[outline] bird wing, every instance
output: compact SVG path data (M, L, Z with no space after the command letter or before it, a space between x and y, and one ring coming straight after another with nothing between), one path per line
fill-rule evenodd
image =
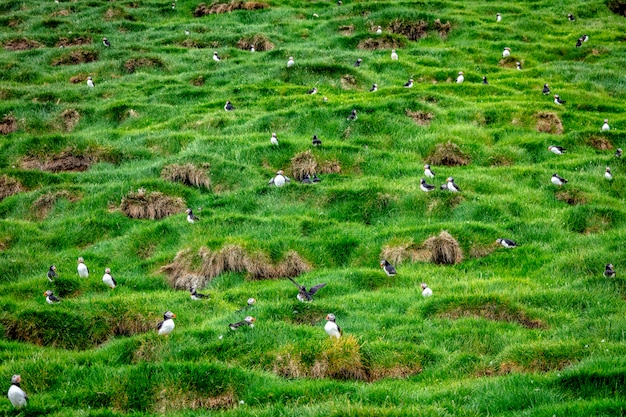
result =
M301 287L293 278L289 277L288 278L300 291Z
M509 239L505 239L505 241L508 245L513 246L517 246L519 245L515 242Z
M290 182L290 179L288 177L284 176L285 182Z
M56 295L53 295L53 294L49 296L50 300L58 302L59 301L61 300L55 296Z
M308 292L310 296L311 295L314 295L317 291L327 285L325 284L327 283L323 283L314 286L310 288Z
M113 276L111 276L111 279L114 285L117 286L117 283Z
M164 321L165 320L161 321L157 324L157 330L160 330L164 322Z
M268 183L270 185L272 185L274 182L275 177L272 177Z
M245 322L246 321L239 321L241 322L233 323L229 324L229 327L234 330L235 329L242 326Z
M396 274L397 272L394 266L390 264L386 264L388 265L385 265L385 270L390 274Z

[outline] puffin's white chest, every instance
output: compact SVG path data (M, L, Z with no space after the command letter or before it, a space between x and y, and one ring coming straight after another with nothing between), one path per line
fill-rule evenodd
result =
M603 131L609 131L610 129L610 127L608 123L604 123L601 129Z
M79 277L83 278L87 278L89 275L88 269L85 264L81 263L79 265L78 263L77 269Z
M423 297L428 297L433 295L433 293L431 289L427 287L428 288L423 289L422 294Z
M337 324L331 321L328 321L325 326L324 328L329 337L339 339L340 337L340 333Z
M8 397L10 401L15 408L20 408L26 404L26 395L24 391L19 387L15 385L11 385L8 391Z
M281 187L285 185L285 177L281 175L277 175L274 179L274 183L276 187Z
M116 284L115 284L111 275L109 274L104 274L102 280L105 284L111 288L115 288Z
M167 335L171 333L174 329L175 328L175 324L173 320L171 319L167 319L162 323L161 327L158 332L158 335Z

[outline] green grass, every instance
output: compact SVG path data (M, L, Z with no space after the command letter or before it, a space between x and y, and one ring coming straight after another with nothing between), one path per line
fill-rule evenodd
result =
M611 13L603 1L493 3L485 1L391 2L331 2L271 1L267 9L193 17L198 2L177 1L174 11L167 2L26 2L11 0L0 4L0 116L13 115L18 131L0 136L0 173L19 182L22 191L0 199L0 379L7 390L11 374L21 373L30 406L18 413L6 399L0 402L1 416L206 416L370 416L613 416L625 414L626 294L624 240L626 233L625 161L614 157L615 148L626 148L624 18ZM287 279L255 280L243 272L223 272L197 291L210 293L211 300L192 303L187 292L174 290L161 270L182 250L191 250L189 272L201 273L200 247L216 253L228 245L240 245L254 261L277 265L293 250L313 268L295 279L308 287L326 281L311 305L297 302L295 287ZM397 265L398 275L389 279L378 266L383 248L415 248L444 229L457 239L465 259L454 266L407 260ZM119 210L122 198L139 189L181 198L202 220L188 225L183 212L158 220L132 220ZM468 166L434 166L437 187L452 175L463 191L458 196L438 190L425 194L418 188L424 164L439 144L454 142L469 160ZM310 149L319 167L338 165L341 172L321 174L321 184L269 188L266 182L281 168L292 178L292 158ZM206 170L212 186L207 190L167 181L160 176L164 166L189 163ZM91 165L86 171L41 171L26 162L44 165L62 154L87 159ZM425 37L415 42L386 30L394 20L430 23ZM563 134L538 133L536 126L539 111L554 113L563 124ZM390 60L390 49L358 50L358 44L368 38L399 42L397 63ZM238 40L262 34L275 48L254 53L236 48ZM154 327L167 309L176 313L176 330L167 338L159 338ZM345 335L333 344L323 331L325 314L333 312ZM112 292L99 280L108 266L120 285ZM545 82L568 103L562 107L540 92ZM79 279L74 268L81 255L91 271L89 279ZM256 318L255 328L227 329L250 313ZM430 125L415 124L406 111L431 113ZM81 116L73 128L67 130L62 114L72 108ZM58 48L60 40L90 37L91 44ZM25 39L41 47L15 52L5 47ZM494 245L498 237L514 239L521 246L511 251ZM436 18L453 26L444 40L432 26ZM50 307L41 294L51 288L63 301ZM59 281L50 285L44 275L52 263L58 267ZM571 181L560 190L549 182L554 172ZM92 62L70 64L78 51L91 52ZM603 278L604 264L614 263L618 277ZM511 47L513 60L500 66L503 47ZM549 145L564 146L568 153L558 157L547 150ZM427 282L435 296L422 298L420 283ZM250 296L258 300L254 307L237 313ZM573 45L584 32L591 38L579 49ZM611 132L599 132L604 118L609 118ZM613 182L603 179L606 165L612 167ZM453 83L459 70L466 74L464 84ZM270 146L270 133L277 132L279 147ZM222 110L227 99L237 108L233 113ZM346 121L352 109L358 110L358 121ZM412 90L401 87L410 77L416 80ZM324 144L312 150L314 133ZM97 87L87 88L86 76L92 76ZM381 36L372 31L379 24L387 31ZM508 67L519 59L525 70ZM102 46L101 37L110 39L112 48ZM295 57L295 67L285 66L289 56ZM218 51L223 61L213 62L213 51ZM315 85L318 95L305 94Z

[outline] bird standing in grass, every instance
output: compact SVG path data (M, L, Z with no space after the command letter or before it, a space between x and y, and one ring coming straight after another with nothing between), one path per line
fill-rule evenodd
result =
M501 22L502 18L502 17L500 13L497 13L496 16L496 22Z
M354 66L355 67L360 67L362 63L362 59L360 58L358 58L355 63Z
M341 337L342 331L340 327L336 324L336 318L334 314L330 313L326 315L326 318L327 322L324 328L324 329L330 338L334 338L338 339Z
M413 80L411 77L403 86L403 87L408 88L412 88L413 86Z
M302 178L301 183L306 184L311 184L314 182L311 179L311 178L310 174L305 174L303 180Z
M279 144L276 133L274 131L271 135L270 142L272 145L276 146L280 145Z
M317 93L318 91L318 89L314 87L313 88L307 91L307 95L308 94L312 95Z
M321 180L314 172L312 180L314 182L312 183L317 183L321 182Z
M460 70L456 79L456 83L460 83L459 84L464 82L464 73L461 71Z
M420 189L425 192L429 192L435 189L435 186L427 183L426 182L422 177L420 180Z
M559 186L560 187L568 182L569 181L561 177L556 173L552 175L551 181L552 183Z
M256 320L255 318L251 316L247 316L244 320L236 323L233 323L229 324L229 328L234 331L235 330L242 326L248 326L252 328L254 327L254 323Z
M397 272L394 266L389 263L386 259L384 259L380 261L380 265L387 275L387 276L391 277L396 276Z
M433 293L432 289L430 289L426 283L422 283L421 285L422 291L422 296L425 297L429 297L433 295Z
M255 51L255 47L254 45L250 45L250 52L255 52L256 50Z
M504 247L509 249L514 248L520 246L514 241L509 239L503 238L499 238L495 241L499 244Z
M109 288L113 289L117 286L117 282L116 281L111 274L111 270L110 268L106 268L104 274L102 278L103 283L107 285Z
M214 51L213 56L213 60L220 63L221 59L219 56L217 51Z
M12 376L11 381L11 386L8 391L7 395L13 407L18 409L21 408L27 404L28 397L26 393L22 390L20 386L21 382L21 376L18 374Z
M518 60L518 62L516 62L516 69L520 71L522 70L521 64Z
M487 85L485 84L489 84L486 76L483 76L482 79L482 84Z
M228 111L232 111L234 110L234 106L232 105L230 101L227 101L224 107L224 110L228 112Z
M575 46L578 48L582 46L583 40L582 38L578 38L577 42Z
M614 267L611 263L607 263L605 267L605 272L604 270L603 276L609 278L614 278L616 275L616 271L615 273Z
M287 67L291 67L295 65L294 57L290 56L287 62Z
M376 92L378 88L378 85L374 83L370 89L369 91L372 92Z
M277 171L276 176L271 179L268 184L270 185L274 185L277 187L281 187L285 185L286 183L290 182L290 179L284 175L284 171L281 170Z
M435 177L435 173L431 170L431 168L429 164L425 164L424 167L424 175L429 178L433 178Z
M546 83L545 83L542 90L543 95L548 95L552 92L551 91L548 84Z
M187 208L189 209L186 209L187 216L187 220L189 223L194 224L195 222L200 220L193 212L191 208Z
M610 129L610 127L608 123L608 119L604 119L604 123L601 128L601 131L609 131Z
M207 298L205 299L209 299L211 297L207 294L198 293L195 288L191 287L190 290L190 296L191 300L197 301Z
M43 295L46 296L46 301L47 303L52 305L53 304L60 302L60 299L55 296L51 290L48 290L44 292Z
M247 303L245 306L237 310L236 311L236 312L240 312L247 309L252 307L256 302L256 301L254 298L250 297L249 299L248 297Z
M376 32L376 33L380 35L381 34L383 33L382 28L381 26L378 26Z
M105 37L103 38L102 39L103 45L108 48L109 46L110 48L111 44L107 38Z
M95 87L94 83L91 76L90 75L87 79L87 83L86 81L88 87L93 88Z
M567 16L569 21L574 21L576 20L574 16L570 13L569 12Z
M581 38L583 42L587 42L589 40L589 36L586 34L584 34Z
M453 177L448 177L447 180L446 187L447 185L447 190L453 192L461 192L461 190L455 182Z
M617 148L616 153L615 151L615 155L617 158L621 158L623 154L623 152L622 148Z
M326 283L318 284L312 287L307 291L306 287L299 285L293 278L289 277L288 278L298 289L297 299L301 302L309 302L313 301L313 297L317 292L317 291L326 286Z
M322 141L316 136L318 135L314 135L312 139L312 145L317 147L322 145Z
M505 47L502 53L502 57L505 58L510 56L511 55L511 51L510 47Z
M604 176L606 179L610 181L613 180L613 175L612 177L611 169L610 167L606 167Z
M77 269L77 270L79 277L84 278L88 278L89 274L89 271L86 265L85 265L83 257L79 257L77 261L78 262Z
M53 282L56 277L57 279L57 272L56 274L57 269L55 265L51 265L47 273L47 278L49 282Z
M358 119L357 112L356 108L351 111L351 113L347 118L348 121L353 121Z
M177 316L169 310L163 314L164 319L157 324L158 335L163 335L167 336L174 330L175 324L173 320Z
M392 61L396 61L400 58L399 57L395 49L392 49L391 54L391 59Z
M567 151L562 147L560 146L552 146L552 145L548 147L548 150L557 155L561 155Z
M554 103L558 105L561 105L566 103L566 101L562 100L559 95L554 95Z

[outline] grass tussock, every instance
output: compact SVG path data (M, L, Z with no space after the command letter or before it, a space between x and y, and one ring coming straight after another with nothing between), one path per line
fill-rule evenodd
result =
M606 4L611 11L617 15L626 17L626 1L624 0L608 0Z
M37 218L42 219L46 217L48 213L54 206L59 199L65 199L71 202L79 201L80 196L71 193L66 190L61 190L59 191L54 191L43 194L36 199L31 205L31 209Z
M52 66L67 65L76 65L98 61L99 55L97 50L85 49L80 49L73 51L69 52L53 60L51 64Z
M98 155L87 152L80 152L75 149L70 147L58 154L46 155L43 160L35 156L27 156L20 162L20 167L24 169L32 169L53 172L77 172L86 171L92 164L98 160Z
M516 68L516 63L519 61L522 65L524 64L523 60L519 60L515 57L513 55L500 59L499 64L498 64L500 67L513 69Z
M64 37L60 38L56 44L56 47L69 47L87 45L91 45L93 42L92 38L88 36L77 36L79 37L69 38Z
M538 132L545 133L555 134L559 135L563 133L563 126L562 122L556 113L550 112L538 112L536 115L537 120L536 125L536 129Z
M484 318L488 320L506 322L519 324L524 327L530 329L539 329L547 327L541 320L531 318L522 310L503 302L490 301L488 302L475 304L460 302L461 305L455 305L451 303L448 309L444 312L440 312L437 316L443 318L454 320L466 317Z
M424 262L429 260L431 256L430 251L412 242L406 243L394 246L384 246L380 255L380 259L385 259L394 265L401 264L406 261L415 262L421 261Z
M34 40L29 39L25 38L19 38L15 39L12 39L5 42L3 46L5 50L12 51L21 51L44 47L44 45Z
M609 139L605 137L600 136L592 135L586 141L588 145L596 149L603 151L609 150L613 149L613 146Z
M252 1L246 2L237 0L229 3L214 3L210 6L208 6L204 3L198 5L194 11L194 17L201 17L205 15L227 13L237 10L249 10L247 11L269 8L267 3Z
M562 189L556 192L555 196L557 200L564 202L570 205L579 205L587 203L587 197L585 193L579 190L571 188L566 189Z
M171 263L162 267L160 271L167 275L168 282L173 288L187 290L191 287L202 288L213 279L224 272L246 272L249 279L274 279L284 277L295 277L311 269L310 264L301 258L297 252L293 251L288 252L283 260L274 266L264 253L249 253L239 245L227 245L218 251L214 251L202 246L195 255L190 249L180 250Z
M339 33L346 36L351 35L354 31L354 25L340 25L338 29Z
M261 34L254 34L256 35L244 37L237 42L237 48L244 50L250 50L252 45L256 51L266 51L273 50L275 46L267 37Z
M0 178L0 201L7 197L18 193L23 190L22 184L17 180L6 175L2 175Z
M5 115L1 121L0 122L0 134L5 135L7 135L16 131L18 127L18 124L16 119L11 112L10 114Z
M435 30L439 33L439 35L442 39L446 39L451 29L451 25L449 21L445 22L447 23L442 23L440 19L436 19L433 23L433 26Z
M176 387L170 384L157 389L158 393L154 402L153 411L160 414L170 411L191 409L192 410L202 409L223 410L234 408L238 404L234 392L229 391L220 395L210 396Z
M432 112L418 111L412 111L406 108L405 114L413 120L417 124L421 126L426 126L430 125L431 121L434 116Z
M435 166L439 165L446 166L463 166L468 165L471 159L466 153L461 150L459 146L449 141L445 143L436 144L435 148L427 158L426 162L431 165Z
M408 21L401 19L396 19L389 24L389 30L396 34L405 36L408 40L415 41L423 38L427 36L427 31L429 26L428 22L421 20L417 22Z
M295 179L299 181L305 178L306 175L312 175L317 173L318 164L314 156L310 150L308 150L295 155L291 160L291 170Z
M207 171L208 165L199 167L189 163L184 165L174 164L166 166L161 170L161 177L167 181L176 182L195 187L209 189L211 185L211 181L206 171Z
M342 171L341 165L339 161L335 160L328 160L326 161L322 161L320 165L318 165L319 173L322 174L328 174L341 173Z
M456 264L461 262L463 258L463 253L456 239L446 231L442 231L439 235L428 238L424 243L424 245L431 253L430 262L437 264Z
M62 125L62 129L67 132L71 132L80 121L80 115L78 111L74 109L67 109L62 112L60 117Z
M143 188L136 191L132 191L122 198L120 209L126 216L135 219L144 219L157 220L180 212L184 209L185 205L184 201L179 197L171 197L159 192L147 192Z
M344 75L340 78L340 84L343 89L351 89L355 87L357 83L356 77L352 75L348 74Z
M382 36L373 38L369 38L362 40L358 43L357 48L363 50L376 50L397 49L402 48L406 46L406 42L404 40L388 35L382 35Z
M151 68L155 68L159 69L164 67L164 63L160 58L150 57L143 57L139 58L134 58L127 60L124 64L124 68L127 72L132 74L136 71L141 68L145 68L149 69Z

